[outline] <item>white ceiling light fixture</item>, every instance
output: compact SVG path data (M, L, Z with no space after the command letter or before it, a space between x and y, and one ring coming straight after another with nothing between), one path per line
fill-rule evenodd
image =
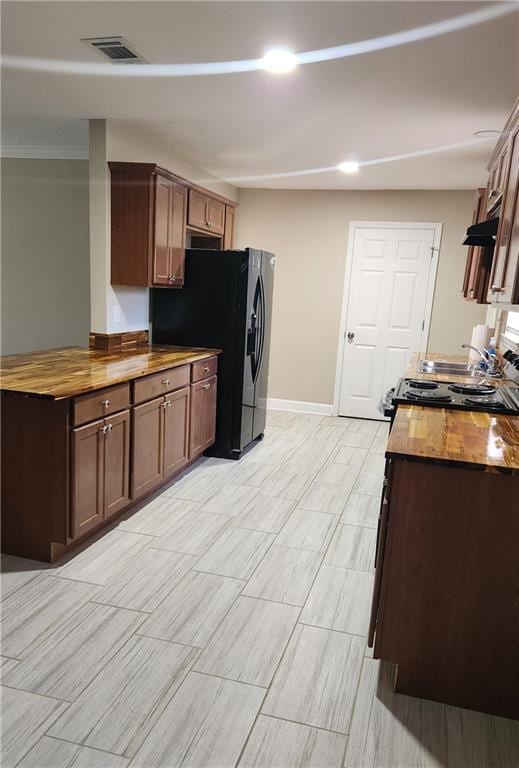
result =
M288 50L284 49L273 49L266 52L261 61L262 68L270 73L279 74L285 74L294 70L297 65L297 58L295 54Z
M337 168L338 168L341 172L351 174L359 172L360 164L353 161L346 161L338 164Z
M486 129L477 131L473 134L475 137L486 138L491 138L495 136L500 136L502 132L501 130L493 129Z

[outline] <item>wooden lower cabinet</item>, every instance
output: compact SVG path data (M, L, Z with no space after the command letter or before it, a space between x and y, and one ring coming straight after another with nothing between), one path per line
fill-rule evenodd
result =
M190 406L190 388L186 387L165 397L163 421L164 421L163 434L163 474L166 479L178 473L189 462L189 428Z
M164 396L132 408L132 498L136 498L152 490L162 481L163 471L163 426Z
M73 430L72 447L72 537L78 537L110 516L118 512L129 503L129 411L127 410L103 420L99 420Z
M216 427L216 411L217 377L214 376L191 385L190 425L189 458L193 459L214 443Z

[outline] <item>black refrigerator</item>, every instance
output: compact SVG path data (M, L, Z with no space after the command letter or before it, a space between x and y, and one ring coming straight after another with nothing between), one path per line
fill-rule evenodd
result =
M225 458L238 459L245 448L255 440L263 437L266 419L272 302L275 259L274 254L251 248L241 250L213 250L191 249L186 250L184 289L177 290L157 288L152 290L151 305L152 341L158 344L213 347L223 349L218 366L216 442L205 454Z

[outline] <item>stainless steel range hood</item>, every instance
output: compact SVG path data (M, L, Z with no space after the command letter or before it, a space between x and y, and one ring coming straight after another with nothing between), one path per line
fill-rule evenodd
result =
M499 222L499 218L495 217L486 221L475 224L468 227L465 238L463 242L464 245L474 246L493 247L495 246L496 236Z

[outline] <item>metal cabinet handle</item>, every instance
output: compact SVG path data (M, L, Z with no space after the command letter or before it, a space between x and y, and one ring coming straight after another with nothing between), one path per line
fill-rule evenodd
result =
M210 388L211 386L212 385L208 383L203 385L202 384L202 389L206 390Z
M209 366L205 366L203 369L203 371L204 373L208 373L210 369Z
M163 404L163 408L171 407L172 403L172 401L165 401Z
M175 282L177 279L176 275L173 275L169 277L169 282Z
M111 432L113 429L113 425L111 423L106 426L106 428L107 432Z
M495 293L499 293L503 291L504 289L501 287L496 286L492 286L491 289L492 292Z
M169 379L165 379L161 381L162 384L166 386L168 386L170 384L170 380Z
M110 406L110 400L108 399L106 399L101 401L101 405L107 408Z

